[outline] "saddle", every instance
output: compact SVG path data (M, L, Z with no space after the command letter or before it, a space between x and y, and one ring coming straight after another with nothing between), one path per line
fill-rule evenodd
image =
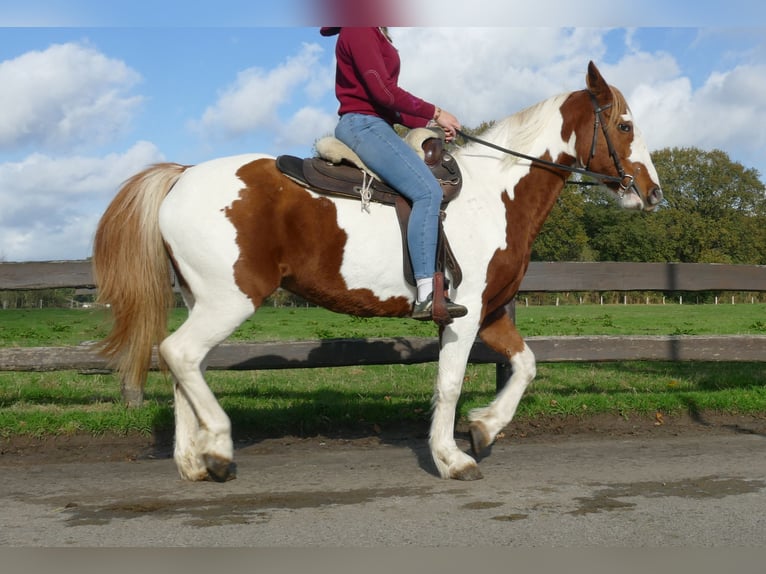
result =
M302 158L286 155L276 157L276 166L285 175L305 187L316 193L360 200L363 210L368 211L371 202L395 207L400 227L403 251L408 255L407 227L411 210L411 203L368 168L355 153L341 141L329 136L316 142L318 157ZM462 185L462 179L458 164L444 148L443 131L426 128L417 128L409 132L405 139L424 161L440 184L443 194L438 232L437 261L437 274L445 275L448 270L456 287L462 282L462 272L446 237L442 224L449 202L458 196ZM409 256L403 258L404 264L403 270L406 281L414 286L415 280Z

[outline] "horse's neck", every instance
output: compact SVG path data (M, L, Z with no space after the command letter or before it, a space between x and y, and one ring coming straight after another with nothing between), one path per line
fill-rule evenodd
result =
M494 210L490 217L502 217L504 228L513 230L514 250L523 252L528 259L532 243L556 202L567 177L546 169L530 170L530 161L473 142L455 154L465 176L471 180L470 185L479 195L498 193L502 198L507 210ZM557 160L562 152L574 157L574 140L564 142L561 135L562 117L560 108L567 95L562 95L538 104L504 120L492 127L482 138L498 146L533 157L539 157L549 153L548 159Z
M561 151L574 156L573 141L563 142L561 135L562 124L561 105L571 94L561 94L532 106L498 122L481 137L498 146L527 156L540 157L547 152L555 162ZM529 161L501 151L487 147L477 142L467 145L455 155L462 167L487 174L493 173L504 186L514 185L520 170L528 171ZM515 165L521 169L514 169Z
M561 94L527 108L500 121L488 131L487 138L502 147L507 147L524 154L536 156L553 146L561 146L561 107L570 94Z

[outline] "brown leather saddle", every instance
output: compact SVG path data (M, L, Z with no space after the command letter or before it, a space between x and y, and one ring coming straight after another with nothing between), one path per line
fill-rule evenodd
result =
M276 160L277 168L287 176L316 193L353 199L361 202L363 210L372 202L394 206L399 222L404 253L408 255L407 226L412 204L394 189L360 166L358 158L332 154L332 158L323 157L303 158L281 154ZM434 135L424 139L420 145L424 161L440 184L444 192L439 223L437 255L437 272L449 271L455 287L462 282L462 272L444 232L442 221L446 216L446 208L450 201L458 196L462 185L462 179L459 167L453 156L446 151L441 137ZM409 256L404 259L404 277L410 285L416 284Z

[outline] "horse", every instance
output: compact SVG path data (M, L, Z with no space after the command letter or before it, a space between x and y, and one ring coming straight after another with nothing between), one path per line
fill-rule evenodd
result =
M359 316L407 317L411 312L416 291L404 278L400 231L393 208L374 204L362 212L358 200L320 195L282 174L269 154L252 153L209 160L193 166L165 163L152 165L125 182L105 211L95 233L92 263L100 300L111 307L112 329L103 341L101 350L121 373L124 387L142 390L154 347L173 380L175 429L174 458L180 476L187 480L226 480L236 477L230 420L205 381L205 357L263 304L266 298L280 287L332 311ZM495 123L480 140L466 142L453 153L463 176L462 192L451 204L442 225L463 271L462 282L449 285L449 298L467 307L468 314L438 328L440 344L428 443L439 477L463 480L483 478L476 461L512 419L524 392L536 375L536 359L505 309L517 292L528 265L533 242L573 170L598 176L622 208L652 211L662 200L662 190L646 144L620 90L608 85L593 62L588 63L585 89L554 96ZM469 412L470 455L459 448L455 439L456 408L470 351L477 336L510 362L509 377L490 405ZM167 312L173 301L173 272L188 310L188 317L176 331L167 336Z

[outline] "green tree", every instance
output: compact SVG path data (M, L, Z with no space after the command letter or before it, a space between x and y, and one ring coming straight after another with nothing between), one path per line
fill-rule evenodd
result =
M532 248L532 259L538 261L586 261L593 260L594 256L589 245L589 239L585 229L583 216L585 205L585 199L579 187L574 185L566 185L563 190L557 202L543 226Z
M766 190L757 170L745 168L742 164L733 161L721 150L704 151L697 148L666 148L653 154L653 160L659 174L666 200L663 210L658 214L665 225L668 240L675 248L670 260L686 262L710 262L744 264L766 264Z
M668 207L699 212L704 218L715 218L731 213L740 213L748 215L766 215L766 201L764 184L760 181L758 171L754 169L747 169L742 164L732 161L725 152L718 150L706 151L696 148L666 148L651 155L660 176Z
M766 191L757 171L732 161L720 149L708 152L695 148L672 148L654 152L653 158L665 196L665 201L655 213L627 212L616 208L610 196L599 188L584 191L583 223L591 251L598 261L655 261L766 264Z

